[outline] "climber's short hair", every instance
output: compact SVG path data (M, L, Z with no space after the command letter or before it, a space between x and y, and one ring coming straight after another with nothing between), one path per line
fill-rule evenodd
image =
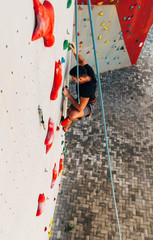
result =
M85 67L80 65L79 66L79 77L86 77L87 75L87 71ZM70 70L69 74L74 77L77 77L77 66L74 67Z

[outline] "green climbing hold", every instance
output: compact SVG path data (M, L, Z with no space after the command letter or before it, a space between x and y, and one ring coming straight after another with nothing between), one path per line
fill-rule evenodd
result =
M73 46L73 44L69 44L68 47L68 51L72 50L71 49L70 46L74 47Z
M65 40L63 44L63 48L64 50L68 48L69 44L68 40Z
M67 0L67 8L71 8L70 7L72 3L72 0Z
M64 146L63 148L63 153L67 152L66 151L66 148Z
M132 33L132 31L128 33L131 35Z
M136 42L139 42L139 40L136 40Z
M61 144L62 146L64 143L64 141L62 141Z
M140 6L138 6L138 9L140 9Z
M129 28L130 28L130 25L126 26Z
M68 133L65 133L65 136L68 136Z
M124 17L123 20L126 20L126 17Z

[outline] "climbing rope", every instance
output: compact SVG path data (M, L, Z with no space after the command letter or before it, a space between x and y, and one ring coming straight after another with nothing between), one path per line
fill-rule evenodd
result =
M77 19L78 14L77 11L78 13L77 9L78 11L77 0L75 0L75 26L76 40L76 53L77 67L77 90L78 98L78 102L80 105L80 101L79 86L79 70L78 55L78 17Z
M117 208L114 189L113 183L113 179L112 175L110 159L108 143L107 134L105 119L104 108L103 104L102 91L100 82L99 71L96 52L96 47L94 33L93 23L91 9L91 4L90 0L88 0L88 6L90 21L91 28L92 34L93 45L94 49L94 53L96 68L97 72L98 82L100 98L102 114L103 119L104 127L105 136L106 144L108 159L110 173L112 188L113 195L115 207L116 214L118 225L120 240L122 239L121 236L121 234L119 220Z

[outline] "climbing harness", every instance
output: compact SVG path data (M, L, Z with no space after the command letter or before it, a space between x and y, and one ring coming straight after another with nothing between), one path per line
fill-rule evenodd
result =
M78 5L77 7L77 0L75 0L75 26L76 40L76 53L77 67L77 88L78 98L78 102L80 105L80 101L79 86L79 70L78 55L78 23L77 25L78 21L78 17L77 19L78 14L77 9Z
M92 34L93 45L94 49L94 53L96 68L97 72L98 82L100 98L102 114L104 126L104 130L105 134L106 144L108 159L110 173L112 188L113 195L115 207L116 214L118 226L119 232L120 240L122 239L121 234L119 220L117 208L114 189L113 183L113 179L112 175L110 159L108 143L107 137L107 133L105 119L104 108L103 104L102 91L100 82L99 71L96 52L96 47L94 33L93 23L91 9L91 4L90 0L88 0L88 6L90 22Z

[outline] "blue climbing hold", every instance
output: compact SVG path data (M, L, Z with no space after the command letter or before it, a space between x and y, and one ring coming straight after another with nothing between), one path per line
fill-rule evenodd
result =
M66 62L65 61L64 57L63 56L61 59L61 64Z

